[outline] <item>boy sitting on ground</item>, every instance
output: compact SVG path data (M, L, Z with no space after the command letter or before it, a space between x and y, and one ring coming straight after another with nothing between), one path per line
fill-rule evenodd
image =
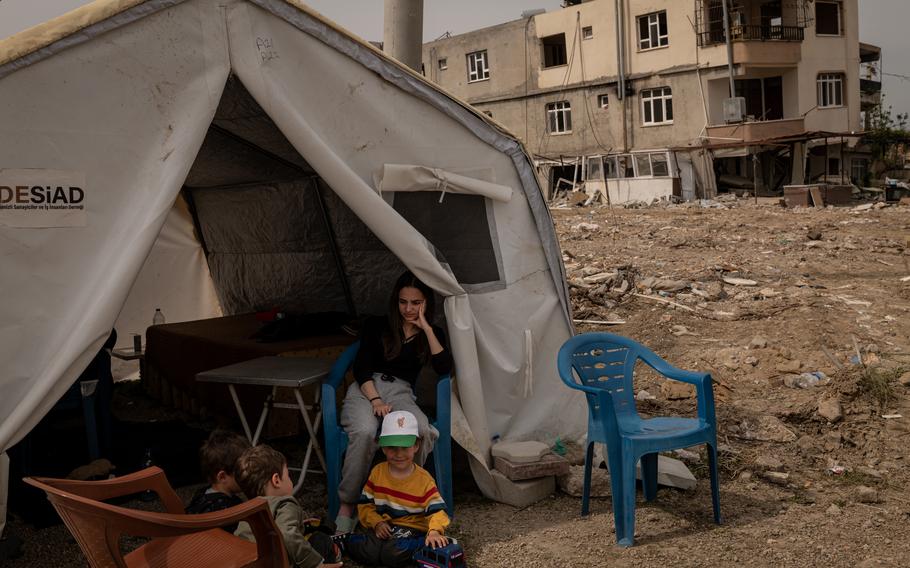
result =
M241 491L235 480L235 465L237 460L244 451L250 447L249 441L237 433L222 429L215 429L199 449L200 468L210 485L199 490L186 508L186 513L199 514L222 510L241 504L243 500L240 495ZM236 530L237 524L222 527L229 532Z
M420 445L417 419L412 413L405 411L392 411L384 417L379 442L387 461L374 467L362 492L358 513L360 523L371 532L366 535L350 535L344 549L352 559L363 564L397 567L411 565L414 548L397 540L421 538L426 546L437 547L446 546L447 542L444 532L450 521L445 511L445 504L431 475L413 462Z
M236 472L238 485L249 498L262 497L266 499L285 546L291 565L302 568L341 568L340 551L327 534L318 531L306 536L306 525L318 519L308 518L293 495L293 486L284 455L266 445L258 445L245 451L237 461ZM236 536L255 542L253 533L248 523L242 521L235 532Z

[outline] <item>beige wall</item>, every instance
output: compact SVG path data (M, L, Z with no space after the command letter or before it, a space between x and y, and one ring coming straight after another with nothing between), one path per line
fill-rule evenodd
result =
M695 22L694 0L623 0L626 26L625 70L635 94L625 100L626 136L624 149L623 106L617 98L616 83L618 75L614 0L592 0L578 5L425 44L423 58L427 76L455 95L493 114L493 118L524 140L531 152L552 157L677 146L697 143L708 125L723 125L722 102L728 97L727 60L725 45L698 47L691 21ZM784 119L795 119L806 113L806 130L859 130L859 65L857 0L844 0L843 37L816 37L814 24L806 28L804 42L748 42L739 44L742 61L734 67L737 78L783 76ZM673 93L674 119L672 125L642 126L641 89L660 86L669 86ZM847 76L844 108L811 110L816 104L816 79L819 72L843 72ZM669 46L643 51L639 49L637 17L661 10L667 11ZM548 134L545 104L565 99L572 105L572 134ZM567 55L572 64L544 69L540 38L565 33ZM468 84L465 53L487 49L491 79ZM597 94L608 93L610 108L602 110L597 104ZM593 38L581 40L581 27L592 26ZM447 57L448 69L440 72L437 67L438 57ZM785 52L786 60L775 64L768 58ZM750 13L750 23L760 16L756 2ZM785 14L785 24L792 24L792 14Z

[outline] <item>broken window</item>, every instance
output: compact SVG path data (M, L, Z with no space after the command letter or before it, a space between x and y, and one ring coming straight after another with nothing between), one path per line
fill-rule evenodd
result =
M823 108L843 106L843 90L844 74L840 73L820 73L817 78L818 100L818 107Z
M841 7L840 2L829 2L817 1L815 5L816 31L817 35L841 35L840 13Z
M475 82L488 79L490 75L486 49L481 51L467 53L468 82Z
M557 134L570 133L572 129L571 120L571 104L567 101L560 101L546 104L546 108L548 127L549 134Z
M543 51L543 65L545 68L565 65L567 64L565 34L561 33L545 37L541 39Z
M653 177L669 177L669 167L667 153L651 153L650 157L652 173Z
M639 49L646 50L668 45L668 32L666 11L662 11L640 16L638 17L639 37Z

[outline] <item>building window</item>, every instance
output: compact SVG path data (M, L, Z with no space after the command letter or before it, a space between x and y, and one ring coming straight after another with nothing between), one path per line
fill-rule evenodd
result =
M841 6L840 2L829 2L817 1L815 4L816 35L841 35L841 29L840 14Z
M565 33L561 33L554 35L548 36L541 39L543 51L543 64L544 68L567 65Z
M660 87L660 88L641 90L642 108L642 120L644 125L652 125L672 123L673 119L672 102L672 95L670 87Z
M609 105L608 94L599 94L597 97L597 102L599 107L603 109L607 109Z
M818 97L818 107L822 108L837 107L843 106L843 89L844 75L840 73L823 73L818 75L817 81Z
M559 102L550 103L546 105L548 128L549 134L561 134L571 132L571 104L567 101L557 101Z
M855 184L861 186L869 185L867 180L869 160L865 158L853 158L851 162L851 181Z
M445 70L448 68L447 63L447 58L439 58L438 61L438 69L441 70Z
M653 177L669 177L669 164L667 154L663 153L651 153L650 157L652 173Z
M467 54L468 82L473 82L485 80L490 77L487 53L486 49L481 51L473 52Z
M585 40L592 39L593 37L593 30L592 26L586 26L582 28L582 39Z
M666 15L666 11L662 11L638 17L639 39L639 46L641 50L647 50L668 45L668 32Z

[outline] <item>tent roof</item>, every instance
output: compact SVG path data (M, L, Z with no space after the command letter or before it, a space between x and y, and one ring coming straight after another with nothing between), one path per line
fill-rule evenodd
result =
M138 6L148 4L150 12L183 2L184 0L94 0L94 1L47 21L0 40L0 69L6 65L50 46L96 24L100 23ZM481 119L520 144L527 154L524 144L514 135L493 119L429 81L423 76L385 53L377 47L319 13L300 0L280 0L302 12L382 58L397 65L401 70L429 85L458 103Z

